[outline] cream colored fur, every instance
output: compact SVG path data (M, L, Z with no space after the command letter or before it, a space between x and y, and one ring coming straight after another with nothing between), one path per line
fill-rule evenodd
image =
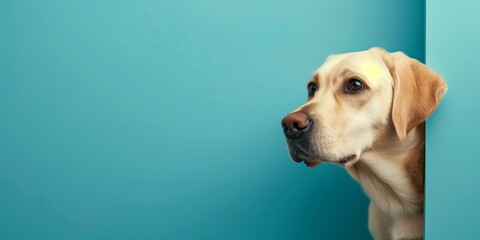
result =
M306 112L314 123L309 141L309 146L299 146L311 153L309 158L304 160L308 166L314 166L322 162L332 162L343 166L362 187L371 201L369 208L369 229L376 240L423 239L423 209L424 197L423 190L424 154L424 122L439 104L447 89L446 84L443 79L424 65L400 52L389 53L377 47L366 51L331 56L315 73L313 78L309 82L317 85L317 91L306 103L294 111ZM363 90L353 94L342 91L348 79L359 79L368 87ZM354 159L345 163L339 160L348 155L355 155Z

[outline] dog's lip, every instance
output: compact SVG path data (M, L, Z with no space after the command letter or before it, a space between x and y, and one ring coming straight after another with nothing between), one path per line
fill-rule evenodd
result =
M353 165L356 161L357 159L357 155L355 154L345 155L347 156L342 157L337 160L327 160L320 158L312 158L316 160L313 160L306 155L308 154L301 153L301 155L295 155L297 156L291 155L293 160L297 163L301 163L303 162L306 166L311 168L315 167L323 162L327 162L339 164L340 165L346 167Z
M350 161L356 157L356 155L354 154L350 155L349 155L338 160L339 163L344 164Z
M297 163L302 163L302 162L308 167L312 168L320 164L321 163L323 162L321 161L314 161L302 159L292 159Z
M352 163L353 164L357 158L357 155L355 154L351 154L339 159L338 162L338 163L343 166L352 165L349 163Z
M316 162L310 161L304 161L304 163L307 167L312 168L320 164L322 162L318 161L314 161Z
M354 163L357 156L356 154L352 154L341 158L337 161L332 161L332 163L338 163L339 165L347 167L348 166ZM322 163L322 161L313 161L301 159L295 159L295 162L299 163L303 162L307 167L312 168ZM328 160L327 162L329 162Z
M338 160L337 163L343 166L347 166L351 163L355 162L356 156L355 154L351 154L353 155L349 155ZM299 163L302 162L308 167L312 168L322 163L322 161L316 161L302 160L298 160L300 161L295 161ZM334 163L336 162L331 162Z

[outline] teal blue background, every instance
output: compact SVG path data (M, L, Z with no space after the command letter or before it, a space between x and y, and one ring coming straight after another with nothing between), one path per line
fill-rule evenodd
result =
M480 209L480 176L479 172L480 162L478 151L480 147L478 139L480 135L479 125L478 121L480 117L477 83L479 78L478 74L480 50L480 22L479 18L480 2L473 0L445 1L427 0L427 13L426 58L427 64L441 74L447 82L449 89L440 107L427 123L427 157L426 180L426 239L445 240L455 239L470 240L480 239L479 217Z
M424 59L425 2L421 1L258 1L99 1L3 1L0 7L0 239L371 239L367 229L367 200L360 188L342 168L325 164L312 170L292 162L287 153L280 123L281 118L306 100L305 82L329 54L362 50L379 45L391 51L401 50L420 60Z

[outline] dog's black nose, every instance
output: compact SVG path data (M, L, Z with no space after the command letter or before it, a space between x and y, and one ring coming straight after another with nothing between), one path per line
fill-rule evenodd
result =
M284 117L281 123L286 137L289 138L295 138L299 136L301 132L305 131L308 127L310 125L311 121L306 113L300 112L293 112Z

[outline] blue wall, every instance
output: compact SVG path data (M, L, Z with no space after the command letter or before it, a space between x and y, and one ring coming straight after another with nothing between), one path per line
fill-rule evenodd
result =
M479 217L480 211L480 175L478 170L480 166L478 151L480 147L480 143L478 139L480 135L479 120L480 116L477 84L479 83L478 68L480 52L480 22L479 18L480 2L474 0L440 1L427 0L427 38L426 59L429 66L439 72L445 79L449 85L449 89L440 107L432 118L427 122L427 157L426 180L426 239L443 240L457 239L468 240L480 239Z
M0 7L0 239L370 239L367 228L367 198L343 169L330 165L310 169L292 162L287 154L280 122L283 116L306 100L305 82L329 54L367 49L373 46L382 46L391 51L400 50L423 61L424 55L424 18L425 4L420 1L332 1L156 1L16 1L2 0Z

